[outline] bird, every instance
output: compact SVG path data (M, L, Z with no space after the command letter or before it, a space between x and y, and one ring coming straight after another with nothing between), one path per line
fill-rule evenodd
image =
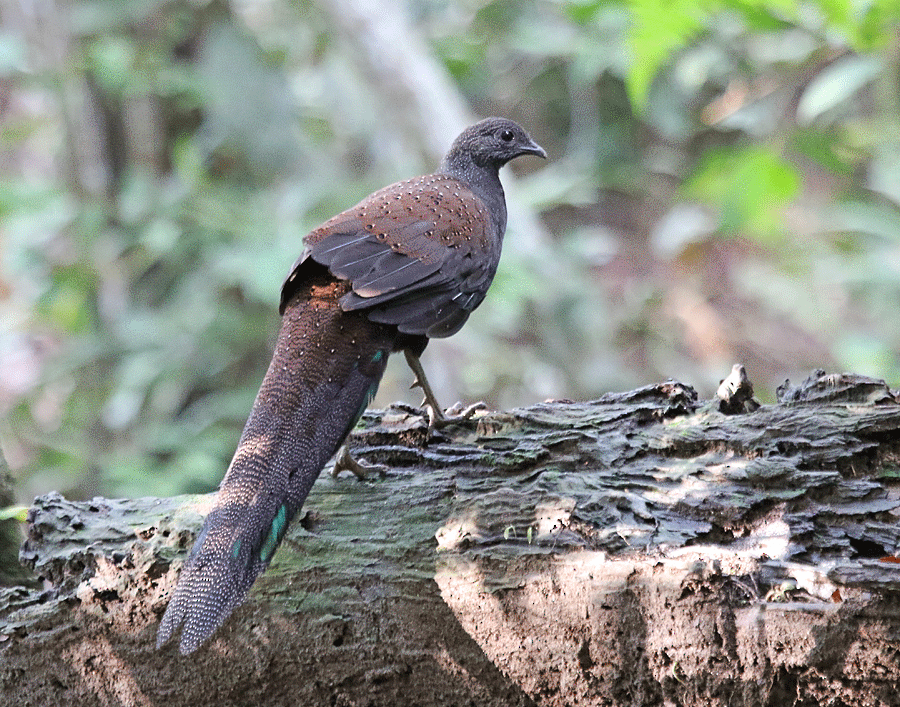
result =
M498 171L509 161L526 154L546 158L546 153L517 122L493 116L468 127L455 139L436 172L386 186L316 228L304 238L304 250L282 285L279 310L283 318L272 358L212 508L184 564L157 632L158 649L180 632L179 652L189 654L213 635L245 597L259 574L268 566L293 517L298 513L322 468L336 454L374 396L391 353L403 351L436 418L444 418L419 361L429 339L447 337L457 332L485 297L498 266L508 213Z

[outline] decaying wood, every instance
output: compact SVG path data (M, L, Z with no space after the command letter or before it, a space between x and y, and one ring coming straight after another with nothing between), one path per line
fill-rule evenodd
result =
M782 386L777 404L758 406L743 370L736 368L713 401L701 402L689 387L672 381L586 403L552 402L484 417L431 435L418 411L399 406L368 414L353 441L362 458L389 467L385 477L364 482L322 475L300 520L247 600L208 645L189 657L154 648L156 624L209 499L148 499L71 503L54 494L36 500L22 557L46 583L42 591L16 587L0 593L0 676L5 704L154 705L259 704L274 705L895 705L900 685L900 526L900 403L882 381L817 373L798 387Z

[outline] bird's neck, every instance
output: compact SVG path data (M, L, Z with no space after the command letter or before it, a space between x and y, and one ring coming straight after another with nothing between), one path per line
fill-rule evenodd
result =
M452 176L465 184L484 202L501 237L505 231L507 215L504 191L499 176L499 166L491 164L483 165L475 162L470 158L451 154L442 161L439 172Z

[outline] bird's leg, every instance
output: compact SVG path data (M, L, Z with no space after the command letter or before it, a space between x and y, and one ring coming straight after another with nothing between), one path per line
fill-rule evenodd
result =
M411 388L418 387L422 388L425 398L425 405L431 409L431 415L435 418L444 418L443 410L437 401L420 361L419 357L406 348L404 352L407 363L413 372L416 379Z
M386 475L386 470L384 466L376 464L370 464L362 462L351 455L348 445L344 444L335 459L334 467L331 472L333 477L337 477L341 471L346 470L354 474L358 479L363 480L367 479L371 473L376 473L380 476Z
M403 349L408 364L417 379L411 387L421 387L425 397L425 404L429 420L429 428L438 428L468 420L479 410L485 409L486 405L482 402L475 403L461 410L450 415L446 414L438 402L430 385L419 358L408 349Z

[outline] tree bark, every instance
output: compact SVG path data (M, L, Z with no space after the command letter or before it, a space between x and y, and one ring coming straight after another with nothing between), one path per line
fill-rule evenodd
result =
M900 671L900 603L898 597L900 403L883 382L852 375L827 376L819 371L799 387L782 386L778 404L759 406L737 369L713 401L699 402L692 388L673 381L585 403L551 402L494 414L432 434L417 410L401 406L368 413L351 440L357 454L388 467L385 477L362 482L323 475L312 492L302 516L245 603L207 645L185 658L172 646L155 651L155 628L210 498L105 500L74 504L53 493L35 501L22 558L44 582L44 589L12 588L0 592L0 678L4 703L30 705L578 705L895 705Z

